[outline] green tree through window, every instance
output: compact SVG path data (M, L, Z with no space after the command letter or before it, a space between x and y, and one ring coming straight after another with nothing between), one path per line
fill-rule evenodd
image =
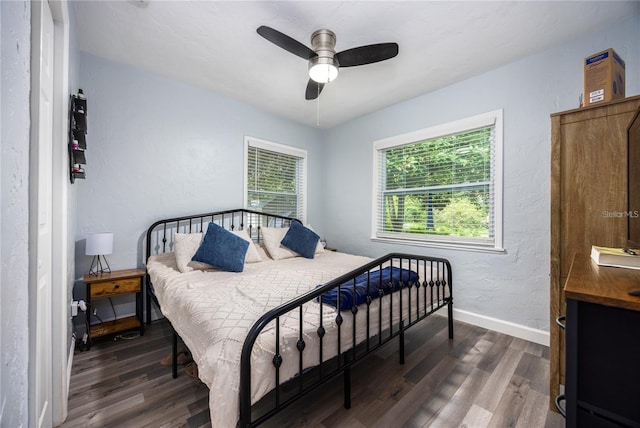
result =
M408 143L386 143L378 152L378 170L377 233L378 237L402 236L428 239L441 237L462 238L486 243L494 238L495 224L495 172L494 167L495 123Z

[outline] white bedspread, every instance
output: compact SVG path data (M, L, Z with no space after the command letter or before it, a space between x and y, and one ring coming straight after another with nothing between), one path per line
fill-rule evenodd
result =
M241 349L248 331L257 319L269 310L370 261L369 258L334 252L324 252L311 260L299 257L285 260L246 264L243 274L215 271L195 271L181 274L177 269L173 252L149 257L147 268L164 316L168 318L191 352L198 366L200 379L210 388L210 408L212 427L235 427L238 419L239 381ZM272 358L275 345L275 328L269 328L259 336L252 354L252 404L258 400L274 387ZM287 380L296 374L298 369L298 353L295 347L298 338L299 312L295 312L281 320L280 349L284 361L281 370L281 381ZM309 367L318 364L318 339L316 333L320 317L320 305L316 303L304 304L303 317L306 343L304 366ZM336 310L328 305L323 305L323 326L327 330L335 329ZM337 355L337 341L334 345L330 333L323 340L323 354ZM351 347L352 334L344 333L341 342L343 350ZM351 332L352 316L345 316L342 332ZM289 350L295 357L295 363L290 363ZM358 342L364 335L359 334Z

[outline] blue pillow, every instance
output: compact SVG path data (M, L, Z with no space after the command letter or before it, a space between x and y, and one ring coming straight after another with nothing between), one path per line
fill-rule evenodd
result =
M249 242L230 232L215 223L209 223L207 231L200 246L191 260L206 263L222 270L233 272L243 272L245 257L248 248Z
M290 226L289 229L282 240L281 245L301 255L306 258L312 259L314 256L318 242L320 238L315 232L305 227L299 221L293 221Z

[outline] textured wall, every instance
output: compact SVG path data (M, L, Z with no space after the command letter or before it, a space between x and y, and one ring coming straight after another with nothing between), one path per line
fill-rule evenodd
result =
M396 105L332 129L325 134L325 155L327 192L332 198L325 205L327 227L325 233L331 245L345 251L376 256L392 251L402 251L448 257L454 266L454 295L456 308L537 329L549 331L549 243L550 113L578 107L578 98L582 90L582 59L588 55L612 46L626 61L627 95L640 93L640 18L636 17L607 31L597 33L426 95ZM471 116L498 109L504 109L504 253L490 253L386 244L371 241L373 144L376 140Z
M320 224L318 210L322 191L321 170L319 163L321 134L315 129L291 122L222 96L127 66L80 53L80 84L88 98L88 120L86 180L77 180L78 199L76 237L76 272L79 277L89 270L90 257L85 256L84 240L87 232L110 231L114 233L114 252L108 259L112 270L143 266L143 238L148 226L161 218L240 207L243 203L244 135L302 148L308 151L308 190L311 197L307 204L308 218L314 226ZM107 301L104 310L99 310L104 320L112 318L113 314ZM126 298L113 300L117 303L130 300Z
M29 126L30 120L29 103L30 77L30 3L21 1L1 1L0 6L0 35L2 57L0 64L1 80L0 137L0 195L1 199L0 218L0 394L0 426L14 427L27 426L28 420L27 404L28 396L28 190L29 164Z

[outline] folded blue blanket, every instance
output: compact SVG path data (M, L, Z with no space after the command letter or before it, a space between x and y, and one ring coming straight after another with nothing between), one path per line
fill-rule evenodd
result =
M368 294L372 299L379 297L379 287L382 287L382 294L385 295L398 290L401 281L405 284L416 282L419 278L416 272L409 270L396 267L385 267L383 269L362 274L355 278L355 300L354 297L354 285L353 280L349 280L340 285L340 310L350 310L354 305L359 305L366 302ZM322 302L337 307L338 293L338 286L328 291L321 296ZM367 277L370 284L367 292Z

